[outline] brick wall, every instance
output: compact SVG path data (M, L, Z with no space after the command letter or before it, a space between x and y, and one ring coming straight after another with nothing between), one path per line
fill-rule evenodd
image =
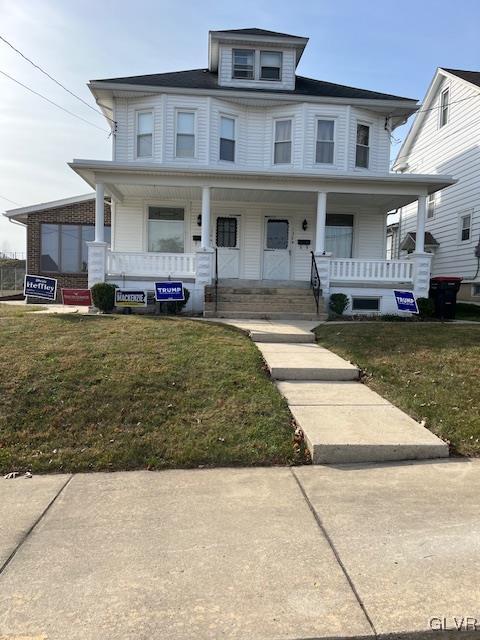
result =
M62 224L95 224L95 200L90 200L37 212L29 214L27 222L27 273L34 275L42 275L58 279L56 303L61 303L61 288L87 288L87 273L69 273L49 272L41 270L41 223ZM111 226L110 204L105 203L105 226ZM39 298L26 297L28 303L44 304L49 303Z

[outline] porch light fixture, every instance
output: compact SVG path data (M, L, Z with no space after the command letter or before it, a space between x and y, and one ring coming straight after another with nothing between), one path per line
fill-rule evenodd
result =
M197 224L200 228L202 224L202 216L200 213L197 217Z
M302 228L305 232L308 228L308 223L307 219L304 219L302 223Z

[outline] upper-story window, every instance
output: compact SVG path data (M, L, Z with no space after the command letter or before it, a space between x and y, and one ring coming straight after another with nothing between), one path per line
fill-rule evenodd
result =
M357 123L356 146L356 157L355 166L361 168L369 168L370 135L370 127L365 124Z
M153 111L143 111L141 112L137 112L137 121L136 154L138 158L152 157L153 153Z
M275 120L274 154L274 164L287 164L291 163L292 145L292 120L290 119Z
M187 111L178 111L176 118L176 152L175 154L177 158L195 158L195 113Z
M260 51L260 80L266 80L281 81L282 56L282 52L276 52Z
M470 240L471 234L471 214L461 216L460 221L461 222L460 229L460 238L462 242Z
M219 156L220 160L235 162L235 119L231 117L221 116L220 123L220 137Z
M255 54L255 50L235 49L233 51L233 70L232 74L233 78L242 79L254 79Z
M440 128L444 126L448 123L449 115L449 90L448 88L441 92L440 107L440 119L439 124Z
M427 199L427 219L431 219L434 217L435 211L435 194L430 194Z
M334 136L335 122L331 120L318 119L317 124L316 151L315 160L316 163L327 164L334 164Z

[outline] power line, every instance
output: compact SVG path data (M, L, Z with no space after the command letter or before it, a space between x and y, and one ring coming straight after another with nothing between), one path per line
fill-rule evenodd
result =
M42 73L58 85L93 111L99 115L104 116L113 124L116 124L114 120L96 108L94 107L81 97L76 94L51 75L41 67L29 58L12 44L5 38L0 34L0 39L23 58Z
M84 118L72 112L53 101L36 91L21 82L0 69L0 74L1 74L18 84L27 90L41 98L65 112L78 119L96 128L105 133L111 134L111 132Z
M401 116L410 117L413 115L417 116L418 114L440 109L450 107L450 105L466 101L471 99L480 97L480 93L476 93L459 100L450 101L444 105L440 105L433 107L425 109L421 109L413 113L395 114L395 117L403 117ZM394 114L389 114L390 118Z
M5 196L0 195L0 198L6 201L16 205L20 207L21 206L22 206L21 204L17 202L5 197Z

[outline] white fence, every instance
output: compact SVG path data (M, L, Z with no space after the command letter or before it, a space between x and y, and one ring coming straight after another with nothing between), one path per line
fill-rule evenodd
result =
M390 282L394 283L409 282L413 282L413 263L406 260L389 260L391 261L377 260L343 259L333 259L330 263L330 281L337 281L360 282Z
M146 277L170 276L173 277L195 277L195 254L177 253L147 253L117 252L107 251L107 273L110 275L124 275Z

